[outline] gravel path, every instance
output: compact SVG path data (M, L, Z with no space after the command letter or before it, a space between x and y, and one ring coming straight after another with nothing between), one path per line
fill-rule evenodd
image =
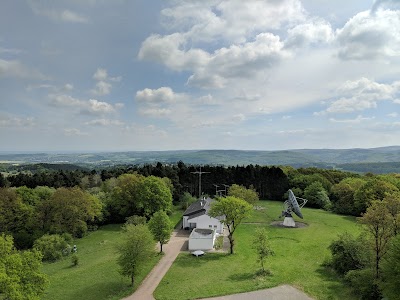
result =
M182 249L186 251L186 247L185 243L188 239L188 232L181 230L177 230L172 233L170 241L165 245L163 247L164 255L159 262L142 282L138 289L130 296L123 300L154 300L153 293L156 288Z
M154 300L153 293L156 288L176 258L182 249L187 251L188 231L180 230L175 230L172 235L169 243L163 246L164 256L143 281L137 290L130 296L122 300ZM262 300L266 299L271 300L314 300L290 285L283 285L274 288L245 293L236 294L204 299L199 300Z

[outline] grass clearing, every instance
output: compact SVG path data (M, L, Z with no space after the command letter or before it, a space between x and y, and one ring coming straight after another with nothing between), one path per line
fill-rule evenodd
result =
M50 285L41 299L46 300L114 300L119 299L132 293L161 257L157 255L151 260L147 262L139 275L135 279L135 288L130 287L130 279L119 274L116 259L117 254L115 248L121 237L121 230L120 225L107 225L102 227L98 230L81 239L74 240L78 249L77 254L79 261L78 266L72 266L70 256L54 263L45 263L42 270L49 275Z
M260 201L257 205L266 208L252 211L252 215L240 225L235 234L236 244L234 255L214 253L208 253L202 257L194 257L187 253L181 253L159 285L154 294L157 300L172 300L201 298L256 290L273 287L282 284L290 284L305 292L315 299L357 299L335 274L328 271L321 264L331 256L327 248L331 242L339 234L345 231L356 234L360 231L360 227L356 224L354 217L340 216L322 210L303 208L304 220L295 219L309 225L303 228L286 228L274 227L269 224L279 219L282 208L282 202ZM256 275L260 265L256 261L255 251L251 247L254 230L259 226L266 227L271 245L276 255L267 259L266 266L272 272L271 276L261 277Z

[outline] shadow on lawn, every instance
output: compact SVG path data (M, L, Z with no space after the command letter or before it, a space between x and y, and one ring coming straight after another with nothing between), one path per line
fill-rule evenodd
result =
M100 283L90 284L86 285L83 289L76 289L71 295L70 299L81 299L90 300L105 299L114 298L117 296L121 296L117 298L121 298L125 295L128 295L132 293L132 287L129 282L121 279L113 282L104 283L104 282ZM73 289L73 287L70 288Z
M331 295L336 295L340 298L346 298L347 295L351 294L351 289L345 285L345 283L343 279L335 273L332 269L325 267L322 266L316 270L323 280L323 281L327 283L326 286L327 290L329 290Z
M255 278L255 274L250 272L246 273L239 273L230 275L228 278L233 281L247 281Z

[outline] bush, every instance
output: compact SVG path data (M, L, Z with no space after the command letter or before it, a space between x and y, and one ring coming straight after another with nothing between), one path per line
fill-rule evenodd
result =
M34 242L34 248L41 252L43 256L42 261L55 261L61 258L63 254L67 255L70 253L66 253L65 249L68 249L68 244L64 237L58 234L50 235L46 234L41 237Z
M345 234L339 235L339 239L334 241L330 244L329 249L331 251L332 255L331 267L339 274L344 275L351 270L356 270L364 268L367 265L370 258L370 254L365 246L366 243L361 236L356 239L352 235L348 233L343 233Z
M382 267L383 279L381 284L384 295L390 299L396 299L400 294L400 287L399 283L400 273L400 235L397 235L392 241L389 249L382 263Z
M369 268L365 269L359 270L351 270L346 274L345 279L350 285L354 290L355 293L360 296L361 299L366 300L373 300L382 299L382 295L380 290L378 284L375 279L373 270Z
M126 220L125 225L133 224L132 225L146 224L147 220L146 217L142 216L134 215L133 216L127 217Z
M79 263L79 257L75 254L74 253L71 257L71 262L73 266L77 266Z

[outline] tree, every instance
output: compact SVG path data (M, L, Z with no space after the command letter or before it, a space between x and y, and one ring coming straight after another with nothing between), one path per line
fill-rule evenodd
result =
M341 275L345 275L351 270L357 270L365 268L370 260L370 251L365 248L366 241L364 240L362 236L355 238L350 234L346 232L346 233L339 235L338 239L333 241L330 245L329 249L332 255L332 259L330 264L335 271Z
M45 234L34 242L33 248L41 252L43 256L43 261L51 261L53 262L61 258L64 253L62 253L70 247L67 241L63 236L57 234L51 235ZM69 254L69 250L68 252L64 254Z
M149 176L144 179L139 183L138 190L138 197L142 204L142 210L144 215L148 217L159 210L170 211L172 204L172 195L169 187L163 179L158 177L153 176Z
M18 252L20 251L15 250L12 237L2 234L0 237L0 295L4 297L4 299L23 300L39 300L45 289L48 283L47 276L40 271L41 267L41 253L37 250Z
M307 204L312 207L323 208L329 208L330 204L330 201L326 191L322 185L319 181L315 181L309 185L304 189L304 197L308 200Z
M232 196L228 196L223 198L218 198L211 206L209 213L210 216L213 217L223 216L225 218L220 221L227 226L228 230L228 238L230 242L230 253L233 254L234 250L234 239L233 235L235 231L240 224L243 219L248 215L252 208L250 204L243 200Z
M383 200L387 193L391 193L400 190L395 186L388 182L383 181L376 178L372 178L364 184L355 192L354 197L354 204L357 215L361 215L364 211L365 212L370 203L375 200Z
M133 225L146 224L147 220L146 217L142 216L135 215L128 217L126 219L125 225L131 224Z
M253 248L256 250L257 254L258 262L260 262L261 266L261 270L262 274L266 274L269 273L265 268L264 264L267 257L274 254L268 242L267 231L263 228L264 229L257 228L255 232L255 236L253 242Z
M385 203L388 210L392 218L393 224L393 231L394 235L398 234L400 230L400 192L392 192L394 193L387 194L384 199L383 202Z
M167 214L163 211L159 211L155 213L154 213L152 217L149 221L148 224L149 228L153 235L154 239L160 243L160 253L162 253L163 244L166 244L169 240L171 235L172 227L170 220Z
M385 258L382 262L382 269L383 279L381 282L381 284L384 296L390 299L396 299L400 294L400 287L399 283L400 273L400 235L397 235L391 242L389 249Z
M382 259L388 250L390 240L393 236L393 225L392 218L388 209L385 203L381 201L373 201L370 206L367 210L365 214L359 219L360 223L364 224L367 232L372 240L372 247L374 254L374 265L375 279L378 280L380 279L380 263Z
M258 193L256 191L252 185L251 185L249 189L248 190L245 186L234 184L233 185L229 187L228 194L229 196L233 196L244 200L248 202L249 204L254 205L259 199Z
M76 187L77 188L58 188L48 200L43 202L40 209L42 221L46 232L53 233L62 233L67 232L76 237L81 237L87 232L87 222L91 222L101 218L102 205L98 198Z
M117 262L120 267L120 271L122 275L130 277L132 286L134 285L134 279L135 277L148 259L155 254L154 245L154 240L152 235L150 231L146 225L128 225L124 227L124 231L123 235L122 242L117 249L119 255L117 259Z
M108 180L106 183L106 187L109 185L115 185L112 189L112 195L111 210L115 210L119 214L121 222L125 218L134 215L141 215L143 208L143 201L140 199L139 194L140 185L145 177L141 175L134 173L136 174L124 174L118 177L116 181Z
M333 186L331 191L332 195L333 209L336 213L342 214L353 215L357 215L355 210L354 197L355 192L367 181L359 178L351 178L351 177L343 180Z
M180 196L179 203L180 201L180 205L183 210L186 210L192 203L196 201L196 198L191 195L190 193L186 192L184 192L184 194Z

